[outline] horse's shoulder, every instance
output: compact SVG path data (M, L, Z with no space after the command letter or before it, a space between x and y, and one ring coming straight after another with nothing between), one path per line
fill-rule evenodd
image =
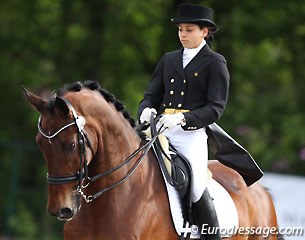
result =
M236 192L247 187L246 183L245 182L239 173L232 169L220 163L219 161L215 160L209 160L208 165L208 167L212 173L213 177L213 179L217 181L219 183L229 192Z

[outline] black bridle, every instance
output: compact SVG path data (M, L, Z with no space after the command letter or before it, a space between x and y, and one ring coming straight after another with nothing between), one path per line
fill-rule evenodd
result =
M82 189L83 185L83 181L88 178L88 163L85 152L86 148L86 142L89 147L92 153L93 153L92 145L87 135L84 130L85 120L82 116L78 116L75 110L72 105L67 99L63 99L71 111L73 118L73 122L69 123L65 125L53 134L46 134L41 128L41 123L42 119L40 115L38 123L38 129L40 133L43 136L47 138L51 141L51 139L55 137L61 132L71 126L76 125L77 129L79 151L80 161L80 165L79 169L80 169L77 173L69 175L63 175L61 176L57 175L53 175L47 174L47 180L48 184L58 185L71 183L78 181L78 189Z
M74 182L78 182L76 193L82 196L86 202L90 202L97 198L106 192L114 188L122 183L130 177L136 170L158 137L163 131L160 130L156 135L142 146L141 146L128 157L119 165L111 169L91 177L88 176L88 163L85 153L86 149L87 144L93 155L94 153L89 137L84 130L85 120L82 116L78 116L75 110L70 102L66 99L62 98L65 102L71 111L73 116L73 122L67 124L61 128L53 134L47 134L42 130L41 125L41 116L39 117L38 126L39 133L46 138L50 140L55 137L61 132L67 128L71 126L76 125L77 129L79 150L80 166L79 171L74 174L68 175L51 175L47 174L47 180L48 184L55 185L59 185L66 184ZM141 152L142 152L140 156L134 165L124 177L120 180L107 187L104 188L92 195L85 195L83 191L86 188L92 183L103 177L107 176L123 167L135 157L135 156Z

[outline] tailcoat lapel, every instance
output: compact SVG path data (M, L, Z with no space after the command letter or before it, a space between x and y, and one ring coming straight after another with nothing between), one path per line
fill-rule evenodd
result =
M198 53L188 64L184 69L185 75L187 76L191 73L195 72L195 70L201 67L206 64L209 58L209 54L211 51L208 45L206 44Z
M183 79L185 79L185 75L183 67L182 56L183 52L183 48L182 48L174 55L173 56L171 60L171 63L172 65Z

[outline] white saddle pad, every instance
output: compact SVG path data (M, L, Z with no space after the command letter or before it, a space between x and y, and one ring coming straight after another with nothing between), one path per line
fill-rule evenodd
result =
M227 191L217 182L213 179L210 179L207 184L207 187L211 196L214 200L213 201L216 211L219 223L220 231L223 238L232 236L234 231L231 230L238 228L238 216L236 207L231 197ZM164 179L166 184L170 205L171 212L176 231L179 236L182 234L186 237L188 233L191 233L191 238L200 238L197 226L190 226L188 222L184 228L183 225L184 220L183 220L181 204L177 190L173 187Z

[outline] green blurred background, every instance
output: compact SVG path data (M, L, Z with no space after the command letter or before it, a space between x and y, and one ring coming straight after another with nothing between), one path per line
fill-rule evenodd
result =
M214 20L221 27L211 47L226 57L231 77L230 96L227 108L219 123L225 130L249 150L264 171L269 171L301 175L305 175L305 133L304 129L305 117L305 99L303 95L305 91L305 3L300 0L281 1L277 0L260 1L256 0L197 1L161 0L25 0L0 0L0 94L1 98L0 161L0 239L62 239L62 224L48 215L45 210L47 192L46 171L42 157L34 141L37 131L36 127L38 115L27 103L21 89L22 84L37 94L48 97L52 91L67 83L86 80L96 80L125 104L128 110L136 117L136 110L154 68L162 55L166 52L180 48L176 27L169 20L177 15L177 6L181 3L191 2L212 7L215 12Z

